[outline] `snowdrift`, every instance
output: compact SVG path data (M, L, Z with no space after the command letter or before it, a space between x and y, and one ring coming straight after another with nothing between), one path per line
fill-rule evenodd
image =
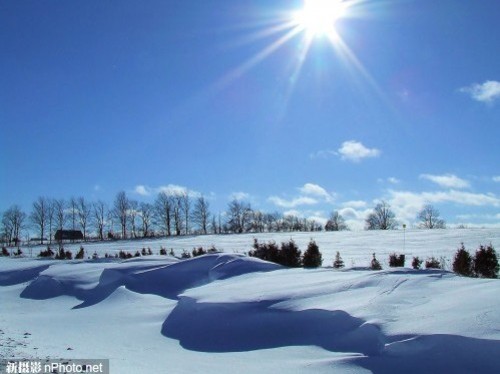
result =
M70 347L72 357L93 355L111 359L111 368L121 373L154 370L164 366L171 372L189 372L197 369L209 372L230 372L230 368L247 373L272 371L327 372L338 371L387 373L448 372L495 372L500 365L500 281L462 278L442 270L421 270L401 269L384 271L316 269L285 269L278 265L235 254L204 255L183 261L163 256L117 261L59 261L23 259L1 259L0 284L2 321L10 340L0 337L0 347L9 347L0 356L37 357L41 352L48 357L66 357L68 347L60 345L61 338ZM12 346L16 332L28 331L32 340L39 339L36 352L26 343Z

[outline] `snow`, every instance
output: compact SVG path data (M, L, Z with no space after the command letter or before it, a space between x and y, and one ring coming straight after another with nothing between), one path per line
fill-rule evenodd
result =
M254 236L246 235L196 237L144 243L135 241L100 244L100 253L124 250L135 251L144 247L175 246L176 251L200 246L224 248L225 253L202 256L188 260L179 260L170 256L149 256L127 260L65 261L28 258L0 258L0 358L110 358L111 373L159 372L258 373L267 372L326 373L475 372L495 372L500 364L500 281L459 277L445 270L416 270L404 268L371 271L363 269L374 251L383 264L387 254L397 250L403 232L355 232L313 235L325 257L325 267L314 269L288 269L241 254L251 248ZM472 251L482 244L492 244L499 249L500 232L493 230L441 230L436 232L418 231L406 233L406 255L424 258L429 255L451 257L461 241ZM348 268L336 271L329 266L336 250L340 250ZM264 234L258 240L288 241L290 234L274 235ZM310 233L292 235L303 250L311 237ZM86 244L92 253L97 250L98 244Z

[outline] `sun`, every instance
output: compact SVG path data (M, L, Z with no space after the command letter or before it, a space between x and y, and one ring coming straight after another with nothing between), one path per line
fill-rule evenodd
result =
M335 33L335 25L336 21L344 16L347 8L344 1L340 0L304 0L304 4L301 10L297 11L294 18L295 23L303 30L312 36L328 36Z

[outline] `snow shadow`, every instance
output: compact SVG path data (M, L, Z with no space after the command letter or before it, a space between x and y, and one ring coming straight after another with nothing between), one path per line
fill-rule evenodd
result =
M341 352L358 352L365 355L376 355L383 349L385 337L376 325L370 324L343 311L327 311L318 309L299 311L280 310L271 306L279 301L270 301L235 303L198 303L193 299L183 296L162 326L162 335L178 340L183 348L203 352L240 352L289 346L318 346L330 351Z
M22 269L18 269L3 271L0 272L0 286L9 286L19 284L26 282L31 281L39 276L41 272L42 272L50 267L50 264L45 264Z
M455 373L493 373L498 372L500 365L500 341L496 340L480 339L454 335L435 334L437 335L424 335L398 341L388 344L381 355L356 358L353 359L354 363L369 370L373 373Z

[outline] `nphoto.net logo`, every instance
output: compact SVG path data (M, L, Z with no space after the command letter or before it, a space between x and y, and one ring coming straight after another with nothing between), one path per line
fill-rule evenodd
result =
M21 359L16 360L4 360L0 364L0 374L25 374L66 373L92 373L109 374L109 359L91 359L87 360L83 359L57 360L41 360L33 359L29 360Z

